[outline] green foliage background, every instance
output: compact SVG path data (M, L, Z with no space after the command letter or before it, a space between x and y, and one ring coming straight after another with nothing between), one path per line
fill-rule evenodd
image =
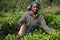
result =
M17 12L22 11L26 11L26 9L31 2L35 1L39 2L40 5L41 3L42 8L44 8L48 6L52 6L53 5L54 6L55 5L59 6L60 4L60 0L51 0L53 1L47 0L0 0L0 11L9 12Z

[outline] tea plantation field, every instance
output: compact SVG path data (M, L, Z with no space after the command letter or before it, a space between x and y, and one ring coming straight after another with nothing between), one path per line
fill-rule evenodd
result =
M43 13L41 11L41 13L44 17L48 26L53 30L51 34L48 34L43 30L41 25L39 25L39 30L40 31L36 30L32 33L30 33L19 39L22 40L60 40L60 14L56 15L57 14L51 14L47 13L49 14ZM1 36L0 34L0 39L7 40L18 40L16 36L17 36L17 32L19 31L19 28L16 27L18 26L14 27L14 25L23 14L23 12L11 13L7 13L1 12L0 15L0 32Z

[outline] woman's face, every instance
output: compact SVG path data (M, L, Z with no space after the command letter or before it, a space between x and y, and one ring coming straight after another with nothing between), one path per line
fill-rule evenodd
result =
M36 13L37 11L38 13L38 5L37 4L33 4L31 8L32 11Z

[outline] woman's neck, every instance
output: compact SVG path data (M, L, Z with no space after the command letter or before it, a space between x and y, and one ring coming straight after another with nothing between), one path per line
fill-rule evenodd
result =
M38 13L36 12L32 12L32 15L36 15Z

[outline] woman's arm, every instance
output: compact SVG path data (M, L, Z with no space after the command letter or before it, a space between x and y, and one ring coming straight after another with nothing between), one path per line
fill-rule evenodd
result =
M42 15L40 17L40 22L45 32L46 31L49 35L51 33L52 29L49 28L46 23Z
M18 21L19 22L17 22L20 26L19 30L20 29L18 33L19 37L20 35L21 37L25 35L26 29L27 28L26 23L26 14L24 14Z
M26 24L23 24L20 29L18 33L19 37L23 37L25 35L27 27L26 28Z

